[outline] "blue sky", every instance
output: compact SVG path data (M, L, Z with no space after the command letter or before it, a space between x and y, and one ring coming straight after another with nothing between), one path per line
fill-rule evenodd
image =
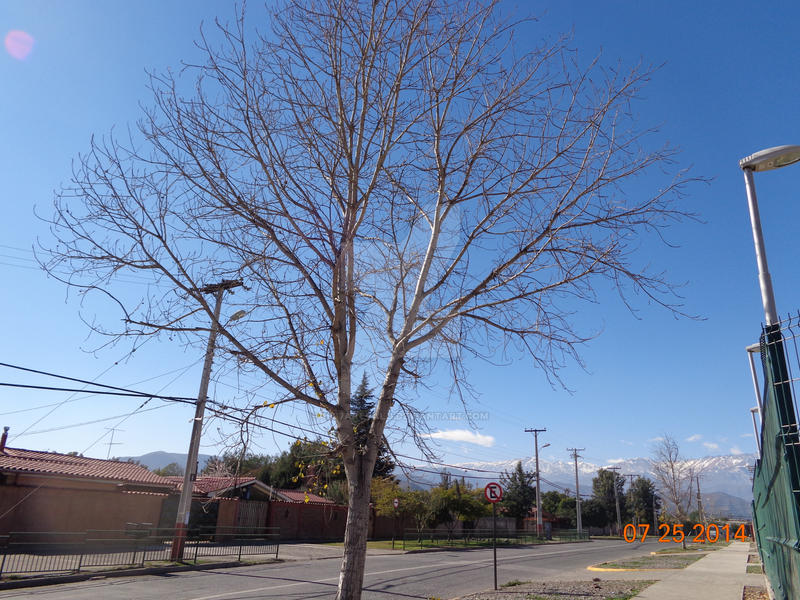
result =
M586 61L601 52L604 65L660 65L635 108L643 127L659 125L658 138L681 148L680 162L711 182L693 186L684 205L703 219L674 226L667 235L676 248L645 245L641 255L681 284L687 312L701 316L701 320L681 319L642 301L634 318L611 291L602 295L599 304L582 307L576 318L585 331L601 331L582 351L586 369L570 364L561 374L571 391L554 387L521 356L504 368L481 363L469 364L471 379L480 396L470 407L477 415L477 442L440 441L441 456L446 461L511 459L531 455L532 438L524 427L546 427L544 458L566 460L566 447L585 447L584 458L595 463L650 454L652 439L667 432L679 440L687 457L754 451L749 410L754 401L744 347L758 340L762 314L739 158L766 147L800 142L797 118L800 6L786 2L759 9L743 2L538 2L532 9L540 20L527 28L530 41L572 31L572 44ZM5 217L0 222L0 271L6 284L0 300L3 334L0 338L0 361L121 385L184 396L196 395L202 350L157 341L146 344L131 358L123 346L87 353L95 345L79 315L79 300L36 268L30 248L50 234L33 213L50 214L54 190L69 179L72 159L87 148L90 137L133 126L148 98L146 69L159 71L199 57L194 44L201 22L232 18L233 7L222 2L54 2L5 0L0 7L0 34L23 31L34 39L30 53L22 59L11 54L26 49L18 34L0 54L0 188ZM69 425L128 414L140 405L136 400L110 397L69 398L61 394L1 388L0 423L11 426L12 446L63 451L78 450L93 456L136 455L153 450L186 451L190 429L191 408L170 406L78 427ZM800 309L793 225L800 217L795 191L800 183L800 166L756 175L767 248L780 313ZM434 381L434 388L419 399L419 406L437 415L429 424L449 438L464 438L467 421L449 416L461 406L448 398L445 381ZM286 446L289 440L271 435L258 440L257 452L274 452ZM209 425L202 451L214 454L217 422ZM0 368L0 381L44 383ZM218 399L230 392L224 380L213 392ZM286 410L278 417L290 421L307 417ZM112 447L108 428L117 426ZM406 455L414 450L399 444Z

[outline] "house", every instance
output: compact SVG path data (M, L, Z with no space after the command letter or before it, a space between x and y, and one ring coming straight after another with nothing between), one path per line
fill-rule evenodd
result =
M50 452L5 447L8 433L4 433L0 445L0 535L13 531L35 531L72 532L93 529L121 530L129 523L160 523L163 501L174 493L174 484L136 464L117 461L96 459Z
M256 532L265 527L279 527L282 539L343 539L347 508L336 504L328 499L309 492L274 488L250 476L198 477L194 483L189 527L214 527L219 534L234 529ZM182 489L183 477L168 477L178 490ZM168 510L174 515L177 510L177 501L167 499L171 506Z
M89 530L124 530L130 523L145 524L169 529L174 526L183 477L162 477L134 463L90 458L52 452L6 447L7 433L0 441L0 535L16 532L83 532ZM266 527L278 527L283 539L343 539L347 508L315 494L298 490L276 489L250 476L234 477L198 477L193 484L189 529L203 527L214 530L218 535L225 535L233 529L256 532ZM370 533L378 531L373 522Z

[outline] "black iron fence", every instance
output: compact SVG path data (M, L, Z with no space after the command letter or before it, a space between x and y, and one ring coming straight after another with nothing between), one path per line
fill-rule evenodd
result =
M403 549L427 548L432 547L457 547L484 546L491 545L493 537L492 529L460 529L451 531L436 529L405 529L403 539ZM539 536L532 532L502 529L496 531L496 539L498 544L531 544L544 543L549 540L562 541L570 541L589 540L589 534L585 530L579 534L577 530L553 530L550 537Z
M84 532L13 532L0 536L0 576L12 574L67 573L118 567L142 567L146 564L170 562L175 529L132 526L122 530L91 530ZM279 555L279 528L213 528L188 531L183 553L183 561L196 563L207 558L234 557L238 561L247 556Z

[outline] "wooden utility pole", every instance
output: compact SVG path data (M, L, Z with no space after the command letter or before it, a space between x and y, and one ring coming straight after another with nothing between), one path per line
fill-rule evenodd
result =
M697 488L697 496L698 510L701 522L705 526L707 526L707 520L703 509L701 493L700 488L700 477L698 474L696 478Z
M580 457L579 452L585 450L585 448L568 448L567 451L571 452L574 460L575 468L576 490L576 516L578 537L582 538L582 525L581 504L579 488L578 471L578 466L577 459Z
M630 478L629 485L629 490L632 490L633 486L634 478L639 477L639 474L623 474L622 477L626 477ZM638 518L632 508L631 508L633 523L636 526L638 526Z
M215 302L213 316L208 339L193 425L183 482L176 518L175 532L171 552L171 561L178 561L182 559L190 513L193 485L196 479L198 466L197 462L205 408L218 329L224 291L243 285L240 280L224 280L219 283L206 286L197 290L204 294L215 294Z
M614 476L613 483L615 499L616 508L617 524L617 535L622 535L621 512L618 492L618 488L616 484L617 479L617 471L621 469L617 465L612 467L608 467L605 469L614 472Z
M537 536L541 538L542 532L542 508L541 504L539 456L538 435L539 432L546 432L546 428L539 429L531 428L526 428L525 432L533 433L535 441L535 466L536 488L536 518Z

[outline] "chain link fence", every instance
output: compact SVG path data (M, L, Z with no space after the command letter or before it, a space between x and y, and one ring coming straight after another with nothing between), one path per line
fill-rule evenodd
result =
M800 315L784 320L780 325L765 328L761 336L760 347L764 377L763 399L760 408L762 419L760 446L761 454L755 465L753 480L753 510L754 532L766 574L776 598L780 600L800 600L800 473L800 438L798 430L795 384L800 368L797 337L800 333Z

